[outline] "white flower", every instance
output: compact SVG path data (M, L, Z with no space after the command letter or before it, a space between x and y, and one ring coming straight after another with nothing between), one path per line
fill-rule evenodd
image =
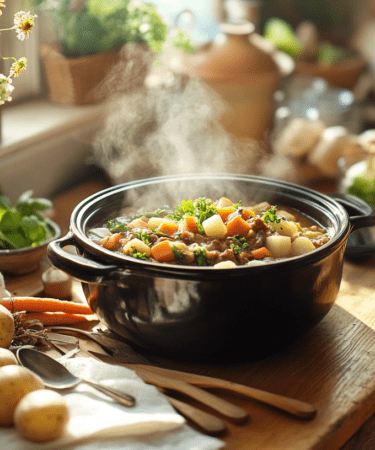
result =
M29 34L34 25L34 21L37 16L37 15L30 14L30 12L19 11L14 16L14 27L13 27L16 31L17 32L17 36L20 40L24 40L24 39L29 37Z
M6 77L2 74L0 74L0 105L4 104L6 100L7 101L11 101L12 99L11 95L14 88L12 85L12 81L10 78Z
M15 76L13 77L18 77L22 71L26 69L27 63L27 59L24 57L20 58L20 59L15 61L12 65L10 69L9 77Z

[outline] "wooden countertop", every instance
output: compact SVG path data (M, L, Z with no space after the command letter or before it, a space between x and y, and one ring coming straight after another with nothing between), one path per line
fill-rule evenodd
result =
M313 403L318 409L318 415L311 421L299 420L266 406L236 394L216 391L222 397L244 408L250 415L250 421L244 425L228 424L228 432L221 437L229 450L339 450L371 450L375 447L375 258L360 265L345 263L341 289L334 308L318 326L292 347L274 356L261 361L232 365L190 363L152 357L152 361L164 367L218 377ZM61 226L63 235L68 231L70 213L78 202L92 193L108 186L107 182L100 180L92 180L54 198L55 212L53 219ZM5 281L10 292L25 289L33 278L36 290L40 274L35 273L30 277L8 277Z

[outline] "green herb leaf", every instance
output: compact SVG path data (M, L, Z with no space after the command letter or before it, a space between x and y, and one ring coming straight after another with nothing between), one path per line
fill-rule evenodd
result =
M118 232L123 231L124 233L127 229L127 228L126 224L118 221L111 220L107 222L106 227L112 231L110 232Z
M11 202L6 196L0 194L0 248L13 249L13 248L34 247L54 236L54 231L40 211L46 210L52 206L52 202L46 199L33 199L31 189L22 194L13 206Z
M194 250L195 259L196 259L198 265L201 266L205 266L210 265L209 261L205 255L205 251L203 248L199 248Z
M183 260L184 262L185 257L182 252L177 249L176 246L173 245L172 244L171 249L175 255L178 260L182 262Z
M150 239L149 234L145 231L142 230L141 232L133 232L134 236L143 241L145 244L150 245Z
M277 207L275 206L271 206L271 208L267 211L264 212L262 216L262 219L265 224L272 223L279 223L281 219L280 219L276 216L277 212Z
M144 260L148 260L148 259L145 253L137 252L136 252L131 255L131 256L138 259Z
M216 207L216 203L212 202L205 198L201 197L193 201L191 200L182 200L181 204L175 208L175 212L170 214L166 217L173 220L178 221L188 216L191 216L197 218L197 227L200 232L204 232L202 224L205 220L217 213Z

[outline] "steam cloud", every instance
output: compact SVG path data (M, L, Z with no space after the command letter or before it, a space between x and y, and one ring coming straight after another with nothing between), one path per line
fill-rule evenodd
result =
M140 51L139 47L127 45L124 58L113 70L99 90L99 95L108 97L108 112L103 129L97 135L94 142L94 158L104 168L115 183L119 183L159 175L174 175L184 173L238 173L259 174L264 166L267 155L257 142L252 140L240 140L226 132L220 121L227 107L217 93L200 80L170 74L165 83L154 86L142 83L146 71L153 67L146 51Z

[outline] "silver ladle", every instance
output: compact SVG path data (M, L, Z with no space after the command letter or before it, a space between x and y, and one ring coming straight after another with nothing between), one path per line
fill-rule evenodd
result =
M93 381L77 377L70 372L60 363L46 354L34 349L26 348L19 348L16 354L17 358L21 365L29 369L39 376L43 381L46 387L54 389L65 389L72 388L78 385L79 383L84 382L94 387L100 391L111 397L121 404L128 407L134 406L136 401L134 397L119 390L107 387Z

